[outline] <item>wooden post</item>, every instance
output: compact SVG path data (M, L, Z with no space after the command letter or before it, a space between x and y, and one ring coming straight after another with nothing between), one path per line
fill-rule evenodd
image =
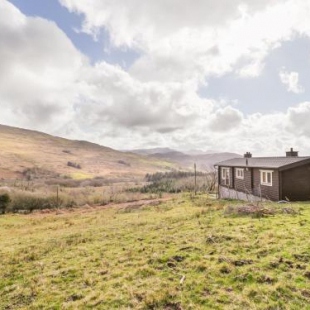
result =
M57 185L57 194L56 198L57 208L59 207L59 185Z
M196 188L197 183L196 176L196 163L194 163L194 167L195 179L195 183L194 188L195 196L197 193L197 186Z

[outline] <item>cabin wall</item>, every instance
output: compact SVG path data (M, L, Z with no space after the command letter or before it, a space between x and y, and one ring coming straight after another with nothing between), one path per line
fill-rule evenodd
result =
M252 202L261 201L265 201L265 199L251 194L235 190L235 189L224 187L226 186L219 186L219 198L224 199L234 199L248 201Z
M253 171L253 194L260 197L260 196L267 199L271 200L276 201L280 200L279 181L279 171L274 169L268 169L254 168ZM260 170L271 170L273 171L272 176L272 186L264 185L261 184L260 175Z
M288 199L291 201L303 201L310 200L310 164L306 165L287 170L282 171L282 195L281 199Z
M230 185L226 187L221 177L219 184L221 187L222 197L240 197L241 193L244 193L246 198L249 195L253 195L263 199L275 201L283 200L287 199L291 201L310 201L310 164L309 164L279 172L277 169L249 168L244 168L244 179L240 179L236 178L236 167L228 167L230 172ZM264 185L261 184L260 175L260 170L269 170L273 171L272 176L272 186ZM223 188L236 190L236 193L229 191L228 192Z
M239 193L243 192L248 195L252 195L270 200L276 201L281 200L279 181L280 175L278 170L273 169L251 168L244 168L244 179L238 179L236 176L236 171L237 167L227 167L230 171L230 186L226 186L221 177L219 184L220 185L227 188L231 188L235 190ZM264 185L261 184L260 175L260 170L273 170L272 177L272 186Z
M238 191L250 194L252 193L252 169L250 168L244 168L244 179L238 179L236 176L236 169L238 168L234 168L235 170L235 179L234 184L235 184L234 188Z

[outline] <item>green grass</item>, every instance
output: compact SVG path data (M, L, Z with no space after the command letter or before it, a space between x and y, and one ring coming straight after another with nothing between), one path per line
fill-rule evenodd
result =
M302 211L296 216L280 214L260 219L248 217L224 216L225 205L237 203L211 200L201 196L191 199L186 195L160 205L137 208L120 208L94 209L87 212L78 211L61 214L7 215L0 217L0 309L208 309L310 309L310 204L296 204L292 206Z

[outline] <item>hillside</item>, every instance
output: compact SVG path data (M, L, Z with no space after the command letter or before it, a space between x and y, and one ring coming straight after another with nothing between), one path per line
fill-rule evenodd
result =
M145 155L160 154L165 154L171 152L175 151L174 150L169 148L152 148L148 149L141 149L127 150L130 152L141 155Z
M188 169L192 169L195 162L199 171L205 171L212 170L214 165L218 162L229 159L241 157L241 155L234 153L224 152L220 152L212 153L214 152L207 153L203 153L200 151L189 151L189 153L181 152L166 148L160 149L145 149L135 150L131 151L136 153L146 155L148 158L157 159L168 161L176 164L180 167Z
M75 141L57 137L39 132L0 125L0 179L15 178L21 177L24 171L29 168L38 167L45 171L72 177L76 179L81 178L88 178L98 176L102 176L110 178L130 178L143 176L147 173L152 173L158 171L167 171L174 167L174 164L167 162L163 159L155 158L150 158L127 152L121 152L96 144L84 141ZM68 162L78 165L82 168L80 169L68 166Z

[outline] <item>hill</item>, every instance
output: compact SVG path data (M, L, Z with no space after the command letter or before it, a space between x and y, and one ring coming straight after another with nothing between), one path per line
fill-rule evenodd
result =
M75 179L90 178L97 176L102 176L110 178L126 178L130 179L143 176L147 173L152 173L158 171L168 171L176 165L159 158L149 158L128 152L121 152L96 144L84 141L75 141L62 138L35 131L0 125L0 179L19 178L29 169L36 167L46 174L58 174L71 177Z
M131 150L136 153L146 155L148 158L157 159L168 161L176 164L182 169L192 169L195 162L197 166L197 170L204 171L212 170L215 163L225 160L234 158L243 157L239 154L226 152L216 152L204 153L200 151L189 151L188 153L182 152L167 148L163 148L159 149L149 149Z
M141 149L127 150L130 152L141 155L145 155L160 154L165 154L171 152L175 151L174 150L169 148L152 148L148 149Z

